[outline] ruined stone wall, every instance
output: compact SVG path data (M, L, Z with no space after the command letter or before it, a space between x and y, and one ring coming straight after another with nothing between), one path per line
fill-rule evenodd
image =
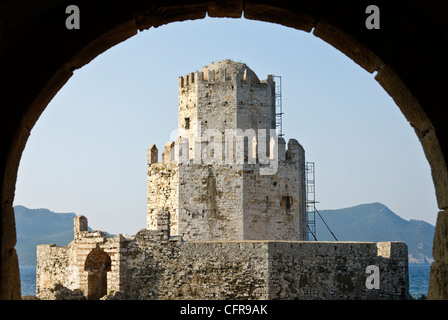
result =
M120 235L111 238L98 231L85 232L83 239L72 243L68 246L73 246L73 255L76 259L72 266L77 274L73 278L79 279L79 288L87 295L89 292L88 280L90 275L95 274L99 270L90 270L87 266L87 258L94 250L98 250L110 258L110 267L107 271L107 288L106 292L117 291L121 291L125 280L126 266L126 255L125 253L128 240ZM70 290L75 286L71 285Z
M45 291L51 289L56 284L61 284L66 287L66 271L69 267L69 257L67 253L67 247L58 247L54 244L37 245L37 257L36 280L36 295L39 296L43 295Z
M109 262L107 270L101 270L107 272L106 277L107 285L105 289L106 292L117 291L122 291L124 283L126 279L126 247L129 240L120 235L112 238L99 231L81 231L76 229L77 224L79 227L79 216L75 218L75 239L66 247L57 247L53 245L41 245L37 247L37 270L36 293L38 297L45 298L52 295L56 284L60 285L58 290L80 290L87 299L92 292L92 288L89 284L92 280L92 276L96 276L99 270L88 266L88 256L95 251L102 252L107 258ZM105 261L94 261L97 267Z
M121 298L128 299L406 299L408 290L407 245L401 242L366 243L354 242L263 241L183 241L178 237L169 237L169 212L159 212L156 220L157 224L153 230L142 229L134 238L125 238L120 235L111 238L98 231L80 231L75 236L75 240L66 247L56 247L52 245L38 246L38 267L37 290L38 297L51 299L70 298L80 298L73 292L81 292L83 297L92 298L96 291L91 288L98 284L90 275L105 256L107 261L107 287L103 295L119 292ZM378 266L379 287L374 289L366 287L367 266ZM60 285L59 292L70 292L64 296L54 294L56 284Z
M171 215L171 234L178 234L178 209L179 167L176 165L168 161L163 161L156 163L148 164L147 185L147 229L151 230L155 230L157 226L157 217L160 211L169 211Z

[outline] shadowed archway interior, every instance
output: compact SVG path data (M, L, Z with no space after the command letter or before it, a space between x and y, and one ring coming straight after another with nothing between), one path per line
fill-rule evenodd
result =
M85 262L84 266L84 270L88 272L87 285L87 296L89 300L97 300L107 294L107 272L111 270L111 259L109 255L102 249L96 248L91 251L88 255Z

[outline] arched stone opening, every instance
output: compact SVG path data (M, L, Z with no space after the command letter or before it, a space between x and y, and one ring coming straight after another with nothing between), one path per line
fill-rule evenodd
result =
M107 294L107 272L111 270L111 259L109 255L103 249L95 248L88 255L85 262L84 266L84 270L87 271L87 300L98 300L102 297Z
M325 1L302 2L280 1L186 1L181 4L175 1L156 2L135 0L115 5L108 2L79 2L82 17L81 30L67 30L64 23L65 9L70 3L28 1L18 6L14 4L0 5L0 74L5 81L1 93L2 108L0 112L1 220L1 270L0 299L20 299L20 284L17 256L14 248L16 240L13 208L14 190L20 158L31 129L49 102L75 71L106 50L143 30L171 22L204 18L207 14L211 17L245 18L277 23L312 33L340 50L369 72L377 72L376 79L395 101L414 129L422 144L426 156L431 167L439 208L444 210L448 209L448 172L446 162L448 151L447 127L443 116L444 92L446 85L448 42L448 5L442 1L425 2L421 1L377 1L376 5L381 9L381 30L369 30L364 27L366 18L365 11L370 1L344 1L336 3ZM448 212L441 211L438 218L434 243L434 262L431 273L430 298L448 299L448 237Z

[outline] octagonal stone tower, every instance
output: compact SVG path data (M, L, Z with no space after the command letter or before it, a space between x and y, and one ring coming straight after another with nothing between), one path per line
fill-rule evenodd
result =
M275 84L273 76L269 75L266 80L260 81L256 74L245 64L225 59L205 67L201 70L179 78L179 104L177 140L166 143L160 163L158 160L158 148L153 144L148 151L148 179L147 228L154 230L160 225L157 220L161 211L168 211L170 235L179 235L188 241L269 240L307 240L306 216L305 163L304 150L297 140L290 139L287 147L284 139L277 136L275 116Z

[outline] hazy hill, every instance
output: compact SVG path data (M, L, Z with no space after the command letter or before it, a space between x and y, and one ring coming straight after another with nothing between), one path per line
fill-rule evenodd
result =
M321 210L319 211L322 216L339 241L370 241L374 242L389 241L404 241L408 245L409 263L429 263L433 261L432 250L435 227L427 222L419 220L406 220L398 216L387 207L380 203L372 203L370 204L363 204L353 207L335 210ZM317 239L321 241L334 241L334 239L317 214L316 215Z
M20 265L36 265L36 246L40 244L50 244L54 243L59 246L66 246L74 239L74 231L73 220L76 215L75 213L56 213L46 209L29 209L23 206L14 206L16 225L17 242L16 247Z
M412 220L408 221L398 216L381 203L359 205L354 207L335 210L325 210L319 211L339 241L369 241L373 242L388 241L403 241L407 243L410 263L432 263L432 247L435 227L428 223L418 220ZM73 239L73 220L76 215L75 213L56 213L46 209L29 209L23 206L14 206L16 222L17 240L16 247L20 265L36 265L36 246L40 244L49 244L54 243L59 246L67 246ZM321 241L333 241L334 239L328 231L320 218L316 215L317 239Z

